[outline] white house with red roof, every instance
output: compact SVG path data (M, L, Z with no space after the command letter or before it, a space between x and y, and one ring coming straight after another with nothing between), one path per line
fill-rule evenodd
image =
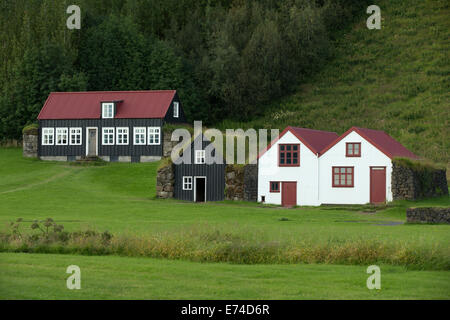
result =
M258 156L258 201L286 206L300 205L343 204L353 204L380 203L392 200L391 183L392 161L393 157L404 157L416 159L415 155L383 131L353 127L340 136L333 132L322 131L302 128L288 127Z

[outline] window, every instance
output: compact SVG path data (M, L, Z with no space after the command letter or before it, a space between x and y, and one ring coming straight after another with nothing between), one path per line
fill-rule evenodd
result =
M135 127L134 130L134 144L137 145L145 145L146 143L146 128L144 127Z
M354 168L352 167L334 167L332 168L333 172L333 184L332 182L333 187L353 187L354 185Z
M103 132L102 137L103 145L114 145L114 128L103 128Z
M178 118L179 116L179 102L174 102L174 107L173 112L174 110L173 116L174 118Z
M361 155L361 143L346 143L346 156L349 157L360 157Z
M285 166L300 166L300 145L298 144L280 144L279 147L279 165L280 167Z
M114 104L112 103L103 103L102 106L102 118L113 118L113 112Z
M43 128L42 131L42 145L53 145L54 143L54 128Z
M192 177L188 176L184 176L183 179L183 190L192 190Z
M117 128L116 131L117 135L116 142L117 145L128 145L129 143L129 128L125 127L126 128Z
M148 144L151 145L159 145L160 143L160 127L148 127Z
M82 143L82 129L80 128L70 128L70 145L81 145Z
M274 192L279 193L280 191L280 182L275 182L271 181L270 184L270 192Z
M205 150L196 150L195 153L195 164L204 164L205 162Z
M56 145L67 145L68 143L68 128L56 128Z

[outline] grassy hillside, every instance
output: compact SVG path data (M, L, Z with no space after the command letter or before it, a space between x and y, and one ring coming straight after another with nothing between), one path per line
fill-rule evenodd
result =
M398 1L380 0L377 4L381 7L382 30L368 30L366 26L366 15L350 30L339 38L334 59L318 74L307 83L299 87L297 92L271 104L261 117L249 123L223 122L220 127L284 128L289 125L335 131L340 134L352 126L359 126L384 130L417 154L441 162L449 163L450 135L450 92L449 83L450 65L449 61L450 43L450 7L448 1L428 1L418 0Z

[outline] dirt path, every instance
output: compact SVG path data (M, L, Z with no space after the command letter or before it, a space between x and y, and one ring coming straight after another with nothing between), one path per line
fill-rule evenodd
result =
M0 196L2 194L12 193L14 192L26 190L34 187L52 182L66 176L71 173L75 171L73 170L68 170L57 174L45 180L38 182L30 184L24 186L9 190L3 191L0 192Z

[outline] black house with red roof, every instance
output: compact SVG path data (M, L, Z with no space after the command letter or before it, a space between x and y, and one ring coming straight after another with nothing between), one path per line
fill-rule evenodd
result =
M101 92L54 92L49 95L38 117L39 129L38 155L41 160L71 161L88 156L97 156L107 161L141 162L158 161L163 155L163 127L165 123L186 123L186 117L176 90L156 90L154 91L123 91Z

